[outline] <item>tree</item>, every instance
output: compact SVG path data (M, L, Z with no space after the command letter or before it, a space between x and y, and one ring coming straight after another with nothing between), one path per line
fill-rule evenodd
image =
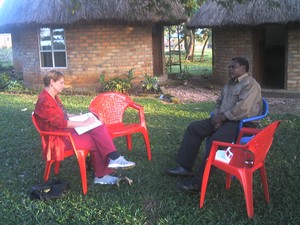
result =
M195 40L198 40L204 42L203 47L201 53L200 60L203 60L205 48L211 36L211 30L206 28L201 30L200 34L198 34L193 30L186 29L185 24L183 24L181 32L182 40L180 40L180 42L184 41L184 45L186 54L186 60L190 60L193 61L194 57L195 44ZM188 18L191 18L199 7L204 3L208 1L209 0L180 0L185 9ZM210 0L216 2L219 4L223 5L224 7L231 8L236 4L244 4L254 0ZM266 0L270 7L280 7L280 4L276 1L278 0Z
M184 24L183 29L183 37L186 55L185 60L192 60L192 62L194 58L195 42L195 30L188 30ZM181 0L181 3L184 5L188 18L192 18L191 17L199 7L199 4L197 0Z
M204 59L204 52L208 42L211 37L211 29L205 28L201 30L200 33L200 39L201 37L200 41L204 42L201 52L200 58L200 62L202 62Z
M211 33L210 29L203 29L200 33L197 34L194 29L190 30L191 29L187 29L185 25L183 25L182 35L184 43L185 48L186 56L185 60L189 60L193 61L194 60L195 40L199 41L204 42L203 47L201 53L200 60L203 61L204 53L204 51L210 37L211 37ZM185 8L188 18L191 18L199 7L207 0L181 0L181 2Z

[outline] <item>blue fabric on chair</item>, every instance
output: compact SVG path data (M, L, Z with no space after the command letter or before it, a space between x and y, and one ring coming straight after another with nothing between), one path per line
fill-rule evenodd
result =
M239 127L239 129L237 133L238 134L241 129L244 125L245 123L258 120L262 120L264 118L268 115L269 109L267 101L263 98L262 97L263 105L263 110L261 115L248 118L247 118L240 120ZM253 137L254 136L251 136L247 137L243 137L240 142L242 144L244 144L250 141Z

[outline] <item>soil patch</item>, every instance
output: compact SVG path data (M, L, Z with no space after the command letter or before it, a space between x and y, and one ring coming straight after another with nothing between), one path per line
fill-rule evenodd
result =
M183 81L177 80L171 80L169 79L160 84L162 90L164 94L168 94L178 98L180 102L186 103L197 102L211 101L215 101L219 95L222 88L223 87L211 82L209 79L203 78L199 76L197 78L193 78L184 86ZM263 90L263 96L267 101L269 105L269 109L270 113L277 113L281 114L290 113L300 115L300 94L295 92L290 92L279 90Z

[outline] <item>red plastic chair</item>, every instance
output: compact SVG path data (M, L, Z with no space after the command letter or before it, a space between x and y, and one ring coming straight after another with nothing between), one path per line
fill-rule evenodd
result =
M234 144L214 141L211 150L204 172L201 190L200 203L200 208L203 207L211 166L214 166L226 172L226 189L229 189L231 185L231 175L235 176L243 186L246 203L247 213L249 218L253 218L254 214L253 203L253 192L252 187L253 173L257 170L259 170L262 180L265 198L267 203L270 201L265 166L265 158L272 144L275 131L279 125L280 121L276 121L271 124L262 130L251 128L242 128L239 134L237 143L239 143L244 134L256 134L246 145L238 144ZM233 155L230 162L228 163L215 159L216 153L221 146L224 147L231 147L231 151Z
M72 138L71 133L67 132L48 132L40 130L37 124L36 119L34 113L32 113L32 121L36 129L40 135L41 137L42 143L45 143L50 142L54 139L49 137L65 137L70 140L72 147L71 149L67 150L64 151L64 158L70 157L71 156L76 155L78 161L81 177L83 194L85 195L87 192L87 187L86 166L86 158L89 153L89 151L85 149L77 149ZM55 164L54 169L54 173L57 174L59 173L60 163L60 161L50 160L46 162L44 174L44 181L46 181L49 179L51 167L53 163ZM51 147L54 143L48 143L47 146Z
M132 134L139 132L141 132L143 136L147 152L148 160L152 159L151 153L149 137L144 115L144 111L142 106L134 102L131 98L126 95L120 93L112 92L106 92L108 93L103 93L95 97L90 103L89 110L98 116L101 121L106 124L112 138L114 138L122 136L126 136L127 142L127 146L128 150L132 150ZM140 123L132 123L128 124L123 122L123 115L127 108L132 108L138 111Z

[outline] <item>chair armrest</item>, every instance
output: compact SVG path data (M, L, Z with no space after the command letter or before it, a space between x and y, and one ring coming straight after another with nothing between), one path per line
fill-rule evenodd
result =
M40 131L39 133L42 135L57 136L71 136L71 133L69 132L60 132L46 131Z
M227 148L227 147L244 148L245 148L245 145L231 143L227 142L214 141L213 140L211 149L210 154L208 159L211 163L215 158L216 152L218 151L220 146Z
M137 110L139 112L139 116L140 122L142 126L146 127L145 119L144 114L144 110L143 106L138 104L134 102L132 102L129 104L129 108L130 107Z
M250 128L244 127L240 130L240 134L244 135L247 134L256 134L260 132L261 130L262 129L254 128Z
M41 131L39 132L41 136L51 136L56 137L54 136L61 137L67 137L69 140L72 146L72 147L76 154L77 154L77 149L74 142L73 138L70 132L57 132L45 131ZM49 141L50 143L50 140Z
M261 131L261 129L253 128L251 128L243 127L240 131L236 140L236 143L240 143L242 139L245 135L248 135L250 137L254 135L255 135Z
M239 121L243 123L259 120L262 119L266 116L264 115L260 115L258 116L257 116L246 118Z
M242 119L240 121L240 128L242 127L244 123L253 121L260 120L267 116L269 111L268 103L267 102L264 98L262 98L263 106L263 111L261 115L251 117Z
M229 147L242 148L246 146L241 144L237 144L226 142L214 141L213 140L212 145L219 147L221 146L225 147Z
M134 102L132 102L128 105L131 107L139 111L139 110L143 109L143 106Z

